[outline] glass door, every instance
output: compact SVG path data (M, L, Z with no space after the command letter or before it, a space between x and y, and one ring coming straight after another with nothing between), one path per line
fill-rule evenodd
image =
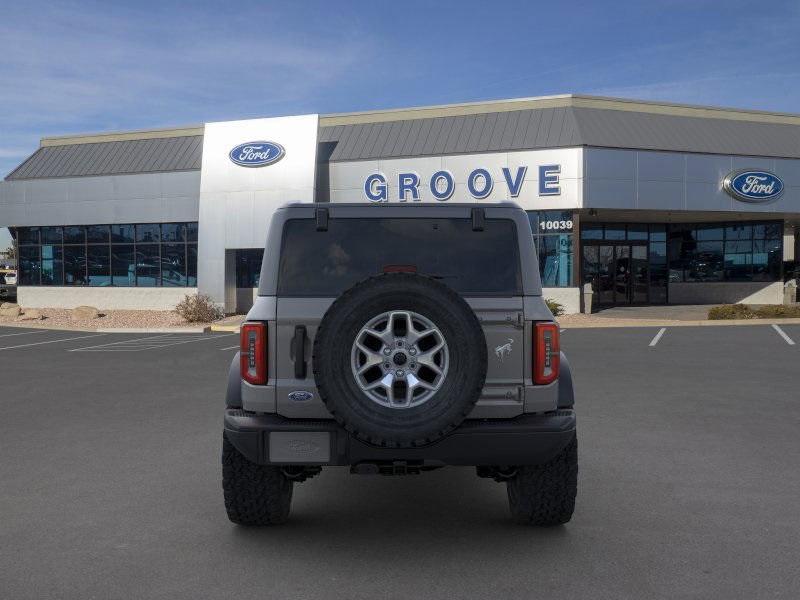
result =
M631 248L630 271L630 291L632 303L645 303L649 301L648 293L649 289L648 270L648 251L647 246L641 245L633 245Z
M602 245L598 247L599 253L597 287L596 291L598 304L614 304L614 285L613 281L614 271L614 246L608 245Z
M599 305L619 305L649 302L648 251L646 244L615 243L585 244L583 248L583 258L582 271L584 283L591 283L595 294L595 302Z

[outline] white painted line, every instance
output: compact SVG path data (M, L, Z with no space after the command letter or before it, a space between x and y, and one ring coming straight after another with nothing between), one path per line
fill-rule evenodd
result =
M16 336L34 334L40 333L44 333L48 331L52 331L53 330L48 330L44 330L32 331L17 333L8 334L4 334L0 335L0 337L5 337Z
M111 346L122 344L131 343L146 340L150 340L167 337L166 335L159 335L157 336L151 336L143 338L139 338L131 340L123 340L115 342L93 346L81 348L71 350L69 351L86 350L92 348L106 347Z
M229 347L220 349L222 351L224 351L234 349L239 349L240 347L240 345L237 345Z
M795 342L776 324L772 324L772 328L785 340L788 345L795 345Z
M128 351L132 352L146 350L152 350L199 341L215 339L229 335L239 335L232 332L232 334L209 336L198 336L187 340L185 336L181 336L182 339L169 338L169 336L155 336L151 338L146 338L117 342L82 348L73 349L69 351ZM140 342L144 340L150 340L149 343L141 344L135 344L132 342ZM129 343L129 345L124 344Z
M8 347L0 347L0 351L33 346L45 344L55 343L69 341L101 336L106 334L94 334L92 335L75 337L71 338L60 338L62 339L44 341L25 344Z
M666 328L661 328L659 331L652 340L649 345L650 347L654 347L659 342L661 338L664 334L666 330Z

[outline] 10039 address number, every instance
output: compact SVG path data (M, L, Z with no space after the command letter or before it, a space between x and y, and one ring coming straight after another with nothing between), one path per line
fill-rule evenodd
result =
M543 231L571 231L573 228L573 220L549 220L547 221L541 221L539 224L540 229Z

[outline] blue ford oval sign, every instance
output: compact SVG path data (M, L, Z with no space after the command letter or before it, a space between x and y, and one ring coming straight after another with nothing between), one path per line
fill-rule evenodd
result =
M757 203L770 201L780 197L784 189L784 183L778 176L770 172L757 170L741 170L733 172L726 176L723 182L723 186L726 192L736 199L744 202Z
M238 165L245 167L261 167L276 163L285 155L285 150L281 145L274 142L266 141L256 141L245 143L238 145L231 150L229 154L231 161Z

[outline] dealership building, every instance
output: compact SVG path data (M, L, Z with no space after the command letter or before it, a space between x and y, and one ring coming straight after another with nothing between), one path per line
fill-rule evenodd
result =
M258 283L266 233L273 211L286 202L330 203L359 201L370 204L423 203L515 201L528 212L538 252L544 295L563 304L570 313L580 311L583 284L592 284L595 305L732 303L782 304L784 280L794 272L800 222L800 115L572 95L329 115L306 115L211 123L194 127L42 138L40 147L0 183L0 226L10 227L19 255L18 302L27 307L71 307L88 304L107 309L170 309L189 292L207 294L231 313L250 307Z

